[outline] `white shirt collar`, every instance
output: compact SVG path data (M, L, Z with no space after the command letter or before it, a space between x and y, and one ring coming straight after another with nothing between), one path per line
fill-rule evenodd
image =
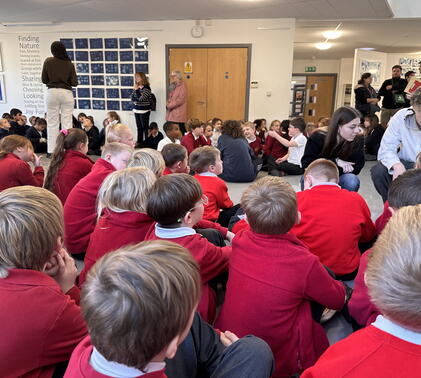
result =
M216 177L217 177L217 175L211 172L201 172L203 173L199 173L199 176Z
M421 333L416 332L405 328L395 323L380 314L372 325L379 329L396 337L403 340L417 345L421 345Z
M99 353L99 352L94 346L89 362L93 369L98 372L105 375L112 377L125 378L133 378L157 371L163 370L165 367L165 362L152 362L147 365L144 372L138 369L131 367L115 362L109 361Z
M255 135L250 138L246 138L249 143L251 143L255 141L256 141L257 137L256 139L256 135Z
M155 224L155 233L159 238L166 239L172 239L187 236L196 234L196 231L192 228L188 227L166 228L162 227L157 224Z

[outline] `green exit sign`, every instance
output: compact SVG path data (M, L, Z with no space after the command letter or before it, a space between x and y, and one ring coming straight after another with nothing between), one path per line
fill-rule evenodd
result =
M306 66L305 68L305 72L316 72L316 66Z

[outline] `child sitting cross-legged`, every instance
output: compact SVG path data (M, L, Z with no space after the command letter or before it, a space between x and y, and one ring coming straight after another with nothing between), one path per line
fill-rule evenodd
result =
M44 118L37 117L35 121L34 126L30 127L26 132L25 136L30 140L34 148L35 153L47 153L47 133L46 129L48 124Z
M154 149L156 150L158 146L158 143L164 138L163 134L159 130L158 126L156 122L151 122L149 126L148 133L148 135L145 141L145 147Z
M200 185L195 178L187 174L178 173L160 177L154 185L148 199L147 212L157 223L146 236L146 240L166 239L180 244L189 250L199 264L202 278L202 298L198 309L204 319L212 321L215 314L215 294L208 284L208 282L227 270L229 256L231 252L231 246L220 247L213 244L201 235L197 233L193 227L197 225L202 226L200 222L203 214L203 203L207 200L202 191ZM233 234L219 226L219 230L227 239L232 240Z
M222 330L230 330L240 336L252 334L261 338L269 344L275 357L276 363L274 377L288 377L300 374L304 368L311 366L329 345L326 335L321 325L312 318L311 301L332 309L340 310L345 304L348 291L342 283L333 279L320 262L317 256L313 255L304 244L287 232L300 220L295 191L283 178L267 176L250 185L243 194L241 204L246 214L251 229L241 231L233 238L226 297L216 327Z
M311 368L304 372L301 378L313 378L338 377L361 378L370 377L393 378L399 377L416 378L420 377L421 363L421 276L420 272L421 262L421 205L404 207L398 210L388 223L376 242L368 262L365 278L371 300L381 313L371 325L353 334L331 346Z
M206 146L197 149L193 151L189 158L189 164L191 169L196 173L194 177L198 180L204 193L208 199L207 203L204 207L204 211L203 218L211 221L215 221L227 228L230 218L238 211L239 205L234 206L232 201L229 196L226 183L218 177L223 171L223 164L220 156L220 152L216 147Z
M161 152L165 163L165 168L162 175L167 175L173 173L189 173L188 159L187 152L186 148L182 145L172 143L164 146Z
M6 189L0 193L0 330L1 334L0 351L0 377L44 377L63 376L63 365L68 361L73 350L80 341L86 336L87 332L79 307L79 290L74 284L77 274L75 263L62 246L63 236L63 212L61 203L55 195L45 189L28 186Z
M149 193L157 178L152 171L145 167L132 167L111 173L104 181L101 186L98 195L98 212L99 219L91 236L84 261L84 268L79 277L79 285L83 284L86 278L86 275L97 260L105 254L111 251L127 245L137 243L143 241L147 233L155 221L146 214L146 204Z

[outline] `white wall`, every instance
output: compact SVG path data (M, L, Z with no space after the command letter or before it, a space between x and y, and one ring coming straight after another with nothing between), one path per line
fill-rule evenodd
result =
M293 74L301 73L305 73L305 67L310 66L310 67L315 66L316 70L315 74L322 73L320 74L331 73L340 73L340 59L322 60L317 60L319 59L311 60L298 59L293 61Z
M352 83L353 75L353 70L354 58L342 58L340 61L340 72L338 77L338 81L336 101L336 107L343 105L344 97L344 85Z
M262 118L272 119L277 118L287 118L289 104L285 99L289 98L290 84L292 69L295 20L291 19L214 20L211 26L206 26L203 38L192 38L190 32L195 21L152 21L148 22L68 23L44 27L16 30L16 28L0 32L0 38L6 87L7 104L0 104L0 113L8 111L13 107L23 108L22 87L19 64L18 35L28 34L39 36L42 61L50 55L49 48L51 42L60 38L85 37L116 37L145 36L149 37L149 57L151 86L158 99L157 112L152 112L151 119L161 125L165 118L165 93L166 89L165 44L223 44L252 43L251 72L250 80L259 82L259 88L250 89L249 119ZM120 112L122 120L134 128L135 122L132 112ZM86 112L95 116L97 126L101 126L106 112L90 110ZM257 30L257 27L273 28L276 30ZM229 93L223 94L229 102ZM269 97L267 92L272 92Z

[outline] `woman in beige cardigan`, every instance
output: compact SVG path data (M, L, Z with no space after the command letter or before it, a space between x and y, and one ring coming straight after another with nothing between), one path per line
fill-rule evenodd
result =
M186 84L182 80L182 75L180 71L172 71L170 75L170 90L166 106L167 111L166 116L166 120L179 125L181 133L184 135L186 131L185 127L185 123L187 119L187 88Z

